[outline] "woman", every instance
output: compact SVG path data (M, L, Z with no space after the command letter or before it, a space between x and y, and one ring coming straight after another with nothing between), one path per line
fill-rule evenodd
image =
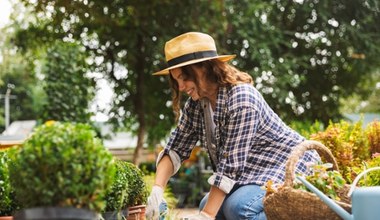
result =
M179 116L181 93L185 93L189 96L181 112L181 116L177 127L172 134L167 145L158 157L155 184L149 197L147 208L147 218L158 216L158 208L163 200L163 191L170 177L177 172L182 162L189 157L192 150L198 141L206 148L213 166L213 174L208 180L211 187L209 192L201 202L200 207L200 214L186 219L266 219L263 207L263 198L266 192L261 188L269 179L278 184L284 181L284 169L286 160L294 147L302 142L304 138L284 124L268 105L253 85L252 77L248 74L238 70L227 63L235 55L217 55L214 39L207 34L196 32L189 32L176 37L166 43L165 48L165 55L169 67L153 75L169 75L173 92L173 106L175 111ZM310 151L305 154L297 167L297 172L306 173L306 163L318 161L319 157L316 152Z

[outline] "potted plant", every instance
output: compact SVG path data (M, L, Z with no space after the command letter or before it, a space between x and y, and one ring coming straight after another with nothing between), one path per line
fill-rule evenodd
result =
M11 184L16 193L16 197L24 209L17 212L14 216L14 220L43 219L98 219L98 215L105 205L104 198L107 188L111 185L111 181L114 174L112 155L105 149L100 140L95 135L95 131L87 124L63 122L54 122L50 121L41 126L37 127L35 131L30 138L25 141L16 155L13 165L9 167Z
M0 220L11 220L13 215L15 211L19 209L19 206L15 199L15 194L13 189L10 184L9 172L8 168L8 164L11 163L11 159L10 154L12 153L13 149L8 149L4 151L0 151Z
M149 193L147 188L147 184L145 183L144 176L143 172L135 165L129 162L125 162L124 167L128 180L128 199L127 204L129 212L128 220L145 219L145 211L147 199Z
M104 220L114 220L125 219L128 215L128 190L129 192L128 183L128 173L126 172L125 165L126 162L115 158L115 162L114 164L116 172L112 181L112 186L108 189L105 197L106 205L102 213Z

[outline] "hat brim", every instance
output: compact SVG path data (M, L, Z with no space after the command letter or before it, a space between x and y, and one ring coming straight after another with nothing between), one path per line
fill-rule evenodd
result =
M169 70L192 64L202 62L208 60L217 59L223 62L226 62L236 57L236 55L219 55L221 56L209 57L198 59L196 59L181 63L167 68L154 73L151 75L167 75L169 74Z

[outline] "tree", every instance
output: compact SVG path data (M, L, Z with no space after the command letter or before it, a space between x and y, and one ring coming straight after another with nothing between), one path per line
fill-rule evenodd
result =
M43 88L46 93L47 101L43 107L42 112L42 117L44 121L49 120L89 123L91 115L89 111L89 106L94 96L94 81L87 77L86 74L89 70L88 65L86 62L86 55L82 49L75 43L63 42L56 42L47 52L45 61L43 65L42 72L44 76L44 84Z
M15 98L10 99L10 111L9 109L10 122L17 120L29 120L37 118L44 100L41 87L34 71L34 65L29 53L24 55L14 52L17 51L10 41L9 35L9 27L5 27L0 31L5 34L0 36L0 58L0 94L4 95L10 86L11 95ZM4 99L1 99L0 110L0 128L2 131L5 127L4 111Z
M139 137L135 153L135 164L144 142L152 144L156 142L168 133L174 124L167 79L163 77L152 77L151 73L164 67L163 46L166 41L179 34L189 31L203 31L211 34L217 42L220 54L235 53L239 56L232 62L242 69L254 75L256 87L262 92L269 103L282 118L314 121L317 119L326 122L331 118L339 118L339 99L359 90L359 82L371 73L374 68L378 67L379 41L379 27L375 22L380 19L377 9L368 5L371 1L354 1L300 0L296 1L222 0L217 1L195 0L171 1L167 0L113 1L98 0L94 1L30 1L22 0L38 17L23 30L18 32L15 42L21 48L27 48L61 39L81 42L94 59L94 71L102 73L108 79L115 92L110 116L116 127L125 127Z
M227 1L226 11L229 22L226 46L242 57L236 62L241 68L251 72L256 80L256 86L264 95L269 104L286 120L306 120L313 121L317 119L326 123L331 119L340 119L339 104L341 99L355 93L368 94L368 87L361 87L361 82L370 76L379 67L380 37L380 26L376 23L380 18L379 6L373 1L337 1L317 0L283 1L258 1L245 0L241 1Z
M364 82L366 84L360 86L366 86L371 89L371 91L367 99L363 100L363 97L359 94L353 94L350 96L342 100L341 109L342 107L342 112L347 113L380 113L380 99L379 101L380 93L380 70L376 72ZM375 85L372 84L375 83Z
M112 121L117 127L124 126L139 137L135 153L135 163L137 163L139 152L146 140L150 143L156 142L168 133L173 124L173 118L170 103L170 92L165 78L152 77L151 74L158 69L157 64L163 63L162 48L165 41L179 34L190 30L207 31L218 29L220 20L212 18L220 18L222 7L218 7L222 1L211 2L207 1L164 1L160 0L128 1L106 1L102 0L92 1L50 1L44 0L35 2L21 1L37 15L36 22L31 22L25 30L19 31L15 40L20 48L28 48L58 39L70 39L80 41L92 55L93 59L100 62L93 62L96 67L95 71L103 73L110 81L115 93L113 100L113 107L110 114ZM193 7L195 3L200 7ZM146 139L145 133L149 133Z

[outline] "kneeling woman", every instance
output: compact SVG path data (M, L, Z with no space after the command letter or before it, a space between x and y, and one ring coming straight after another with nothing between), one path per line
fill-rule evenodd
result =
M155 183L148 201L147 218L158 216L159 206L163 199L163 191L170 177L177 172L182 162L188 158L199 140L208 153L213 166L213 174L208 180L210 187L210 191L200 203L200 213L187 219L266 219L263 207L263 198L266 192L261 188L269 179L278 184L284 182L285 168L285 163L294 147L306 139L287 126L269 106L255 87L251 76L227 63L235 55L217 55L214 39L207 34L196 32L190 32L181 35L167 42L165 46L165 54L169 67L153 75L169 75L173 92L173 108L179 116L181 95L183 93L189 96L182 109L180 119L165 148L158 156ZM302 158L297 168L297 172L306 172L306 163L319 160L318 154L314 151L309 151Z

